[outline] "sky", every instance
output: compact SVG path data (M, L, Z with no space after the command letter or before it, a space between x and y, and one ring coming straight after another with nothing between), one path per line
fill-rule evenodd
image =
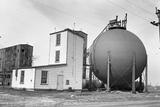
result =
M0 0L0 48L6 47L19 44L29 44L34 46L34 50L33 54L35 59L34 61L34 65L44 65L48 64L49 52L49 41L50 33L68 28L78 30L82 30L88 34L88 46L89 48L93 41L107 24L109 20L114 19L117 14L122 20L127 12L128 15L127 30L131 31L139 37L142 41L147 51L148 57L149 84L154 85L160 85L160 51L159 32L158 27L154 26L149 23L152 21L158 21L157 17L155 14L155 7L160 7L160 0Z

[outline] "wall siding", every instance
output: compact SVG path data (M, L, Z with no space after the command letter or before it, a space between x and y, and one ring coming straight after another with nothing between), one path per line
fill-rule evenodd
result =
M49 64L66 64L66 57L67 53L66 55L67 51L67 32L66 31L64 32L59 33L61 34L61 41L59 46L56 46L56 34L52 35L51 34L50 52ZM60 61L59 62L55 62L55 54L56 50L59 50L60 52Z
M82 38L78 36L73 34L74 33L68 32L68 52L67 50L68 54L68 67L69 65L72 72L73 82L75 84L74 87L76 87L78 89L82 89L82 81L83 65L83 45L84 41L83 38Z
M13 79L12 83L12 87L21 88L33 88L34 86L34 89L57 89L57 76L59 75L63 75L63 90L65 90L71 87L72 89L77 90L81 90L82 88L82 82L83 64L83 46L84 42L83 38L80 37L68 31L65 31L60 33L65 35L62 35L61 34L61 39L63 38L63 39L61 42L62 44L64 40L64 48L63 45L58 47L53 47L56 48L52 50L52 58L50 55L50 58L54 59L55 58L54 54L56 49L60 49L62 51L63 49L64 56L59 56L63 59L59 59L62 61L59 65L55 64L53 60L50 59L51 63L56 65L50 66L37 67L30 69L24 69L25 70L25 76L24 85L22 84L20 84L20 71L23 70L23 69L19 69L18 72L18 79L16 80L15 74L15 70L13 70L13 72L12 79ZM41 84L41 71L48 71L48 73L47 84ZM66 80L69 80L69 85L66 85ZM51 44L54 46L56 46L55 42ZM31 79L35 81L30 81ZM64 39L63 36L65 36L65 38ZM63 65L60 64L65 64ZM54 35L53 37L55 37Z
M68 42L66 49L67 47L67 64L62 66L45 67L41 68L36 68L36 73L35 88L38 89L57 89L57 76L59 75L63 75L63 88L64 90L70 88L68 87L72 87L72 89L76 89L81 90L82 88L82 81L83 63L83 42L84 44L83 38L80 37L73 34L69 32L67 32L67 44ZM48 83L44 85L41 84L41 71L44 70L48 71ZM66 80L69 80L69 85L66 85Z
M13 70L12 75L12 82L11 87L14 88L21 88L34 89L34 84L35 70L34 68L29 68L31 69L18 69L17 78L16 75L16 70ZM24 84L21 84L20 81L21 71L22 71L26 72L24 74Z

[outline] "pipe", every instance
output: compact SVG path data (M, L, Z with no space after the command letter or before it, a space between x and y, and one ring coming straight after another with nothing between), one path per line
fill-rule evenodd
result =
M136 93L135 86L135 70L136 66L135 63L136 65L135 53L133 56L133 62L132 75L132 93L135 94Z

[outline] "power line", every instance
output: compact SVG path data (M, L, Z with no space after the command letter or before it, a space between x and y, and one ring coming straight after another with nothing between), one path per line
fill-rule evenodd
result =
M149 19L143 17L141 15L135 13L122 7L122 6L118 5L117 3L112 2L111 0L106 0L109 1L112 4L116 6L117 6L122 9L122 10L130 12L132 14L148 22L148 21L150 22L150 20L153 20L149 18ZM150 20L149 20L150 19Z
M152 7L155 6L153 3L148 0L142 0L143 2L147 4L147 5Z
M155 6L155 4L149 0L144 0L146 1L145 2L147 1L149 5L150 4L153 6ZM159 0L157 0L157 1L158 1Z
M92 23L90 23L88 19L85 19L81 17L75 16L72 14L68 12L66 12L62 10L56 8L52 6L50 6L47 4L45 4L40 1L37 2L47 7L51 8L55 11L60 12L58 13L62 13L73 18L75 18L89 24L95 26L99 25L98 24Z
M153 13L139 6L132 2L128 0L126 0L127 2L131 4L140 9L146 12L146 13L153 14Z
M87 20L83 18L75 16L72 14L68 12L66 12L62 10L56 8L52 6L50 6L47 4L41 3L43 2L37 1L41 4L42 4L47 7L51 8L55 11L60 12L58 13L62 13L66 15L77 19L81 21L85 21L84 22L89 24L92 25L97 26L98 24L93 23L89 23L88 18ZM125 11L127 11L136 16L148 22L150 22L152 19L141 16L141 15L129 10L128 10L120 5L116 3L112 2L114 1L108 0L107 0L108 2L106 3L110 2L112 5L116 6ZM148 10L147 12L144 8L144 12L145 10L148 14Z

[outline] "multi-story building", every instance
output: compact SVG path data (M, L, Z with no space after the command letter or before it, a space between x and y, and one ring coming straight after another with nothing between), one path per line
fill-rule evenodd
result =
M87 38L87 34L81 31L77 31L69 29L67 29L60 31L49 34L51 35L50 46L50 50L49 65L38 66L26 68L21 68L17 70L13 70L12 79L12 88L21 88L42 89L50 89L63 90L71 88L72 89L77 90L81 90L82 88L82 82L84 77L85 77L84 73L85 71L84 66L86 62L86 58Z
M11 81L11 74L13 69L16 69L20 67L31 67L32 65L32 59L33 47L27 44L19 44L21 45L17 45L1 49L0 50L0 84L3 85L10 85Z
M64 29L64 30L56 32L49 34L51 35L50 50L49 60L49 64L67 64L67 60L69 56L68 54L72 55L72 59L75 64L74 66L76 67L76 64L78 60L75 59L82 57L83 57L83 65L86 65L86 57L87 53L86 55L87 47L87 34L81 31L77 31L69 29ZM87 77L86 76L86 67L83 67L83 78ZM83 55L84 56L79 56L81 55L76 52L81 49L82 49ZM83 43L80 43L80 39L84 40L83 41ZM73 50L68 50L71 48ZM82 48L80 47L82 44Z

